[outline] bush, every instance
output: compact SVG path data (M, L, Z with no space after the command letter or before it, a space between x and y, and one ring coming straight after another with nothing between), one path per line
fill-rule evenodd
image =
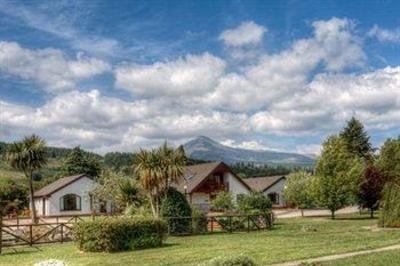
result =
M250 258L246 256L240 255L242 256L232 257L219 257L212 259L208 262L200 265L205 266L257 266L257 264Z
M222 191L216 195L215 199L211 201L211 206L213 210L223 211L225 212L230 211L234 209L234 204L232 200L232 194L228 192Z
M163 218L168 218L167 220L169 228L169 232L173 234L189 233L192 230L190 229L191 223L191 209L189 204L185 196L174 188L169 188L166 197L162 200L161 205L160 213Z
M162 245L162 241L166 238L167 228L165 222L158 220L141 218L143 219L124 218L118 217L120 218L106 218L93 221L86 221L78 222L73 228L74 241L78 244L80 250L86 251L97 252L105 251L106 252L112 252L143 248L158 247Z
M195 235L196 234L206 233L208 229L208 223L206 213L202 210L196 207L197 206L192 206L192 231Z
M381 214L379 220L379 225L385 227L400 227L400 186L395 183L389 183L385 185L383 192L383 196L381 204Z
M234 217L234 216L230 218L217 218L223 230L228 231L237 231L242 230L246 228L245 221L242 217Z
M243 195L240 199L238 203L238 206L239 210L247 214L264 214L262 215L268 214L271 212L272 204L269 198L263 194L259 192L254 192L249 195Z
M28 191L25 185L18 183L14 180L9 178L0 178L0 215L6 215L17 214L21 210L28 206Z

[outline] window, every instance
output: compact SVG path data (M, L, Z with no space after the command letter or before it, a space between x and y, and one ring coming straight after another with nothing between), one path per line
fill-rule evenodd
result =
M81 210L81 197L75 194L68 194L61 197L60 202L60 210L63 211L72 211Z
M269 199L271 200L272 204L279 204L279 194L274 192L269 194L268 195Z

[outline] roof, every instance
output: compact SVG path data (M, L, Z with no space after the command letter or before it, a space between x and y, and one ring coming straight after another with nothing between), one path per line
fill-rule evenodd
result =
M221 169L227 171L231 173L245 186L249 189L251 188L239 177L232 173L231 169L226 164L221 161L212 162L188 166L185 167L183 176L175 185L180 192L185 192L184 186L186 186L186 192L189 193L193 192L207 177L215 171Z
M279 175L277 176L270 176L260 177L248 178L244 179L244 183L245 182L255 191L262 192L266 190L271 187L282 179L285 179L285 176Z
M61 189L78 180L84 177L88 177L88 178L92 179L91 177L85 174L78 174L80 175L75 175L61 178L53 182L42 188L34 193L34 197L45 197L50 195Z

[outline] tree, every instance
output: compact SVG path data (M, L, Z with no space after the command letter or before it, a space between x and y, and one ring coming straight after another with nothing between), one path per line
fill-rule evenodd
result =
M146 190L153 213L153 214L157 219L159 217L160 203L161 197L166 195L166 193L171 183L176 181L178 178L182 177L186 159L184 153L179 149L174 149L168 146L166 142L162 146L157 149L149 151L145 150L141 150L135 157L134 164L134 171L137 175L143 188Z
M172 182L176 182L183 174L183 170L186 164L186 158L185 153L182 146L177 149L171 148L173 147L168 146L166 140L163 145L156 150L155 152L159 160L159 169L161 177L164 181L164 191L167 191L169 187Z
M7 215L18 212L28 206L28 192L27 187L22 185L18 183L13 179L9 178L0 179L0 216Z
M162 188L162 181L159 168L160 166L159 161L155 152L141 149L135 158L134 165L134 170L138 177L142 188L146 191L152 211L154 217L159 218L159 202L161 194Z
M347 148L346 143L343 139L337 136L331 136L324 142L322 153L317 163L316 170L316 176L312 181L312 192L318 204L330 210L332 218L333 220L335 217L335 212L339 209L344 207L354 202L354 196L357 190L357 185L362 174L364 167L362 159L350 153Z
M379 203L380 198L381 200L382 191L386 181L386 179L376 167L372 165L368 165L365 171L362 179L359 186L358 197L359 202L360 206L364 208L369 208L371 217L372 219L374 215L374 210L378 209Z
M135 181L131 177L122 176L113 172L109 170L104 170L97 179L99 184L92 193L95 198L102 201L112 201L113 207L120 211L125 209L130 206L137 207L144 202L143 196L138 186Z
M301 215L304 216L304 209L306 209L314 207L314 200L311 193L310 188L311 181L312 175L304 171L299 171L290 174L286 177L287 181L284 191L284 196L286 200L289 204L293 204L298 207L301 211Z
M47 161L45 149L45 141L36 135L29 136L31 137L26 137L20 142L15 142L9 145L7 149L5 158L14 169L18 170L23 172L28 181L29 192L32 224L37 222L37 216L34 201L34 191L33 184L34 172L39 170L47 164Z
M189 219L191 216L191 208L185 196L174 188L168 188L167 193L166 191L167 196L162 199L161 204L161 208L160 213L163 218L168 218L169 229L171 233L189 233L190 231L191 219Z
M383 192L383 196L381 202L381 212L379 218L379 225L385 227L400 227L400 185L396 182L393 181L386 183Z
M101 171L100 161L93 155L90 155L85 152L78 146L71 150L67 155L63 161L60 172L61 176L67 176L79 174L86 174L95 177L99 175Z
M363 124L353 116L347 123L347 124L340 134L340 137L345 141L347 149L352 155L358 156L365 159L369 159L372 157L373 151L370 141L370 138L364 128Z
M228 192L224 191L220 191L216 196L211 202L211 207L216 210L221 210L225 212L232 211L234 208L234 204L232 198L232 194Z
M396 139L387 139L382 147L376 164L378 168L382 173L384 175L388 178L388 181L400 181L400 138Z

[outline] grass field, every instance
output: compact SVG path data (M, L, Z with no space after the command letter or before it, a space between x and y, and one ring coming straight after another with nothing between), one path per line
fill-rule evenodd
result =
M389 266L400 265L400 253L399 249L394 251L389 251L378 253L360 256L352 257L353 258L342 259L324 263L323 266Z
M160 248L110 254L100 253L81 253L72 243L41 245L38 250L31 248L23 248L18 251L6 250L5 254L0 256L0 266L31 265L40 260L52 258L65 260L70 266L81 265L93 265L97 266L110 265L197 265L214 257L224 255L235 255L242 254L250 256L261 265L280 262L367 249L400 243L400 230L386 231L372 231L367 227L376 224L376 220L371 220L364 216L354 215L352 216L341 216L336 221L325 217L315 218L295 218L278 220L275 228L271 231L267 231L247 233L220 234L184 237L170 237L166 242L165 246ZM343 264L328 264L332 265L378 265L376 264L350 264L346 262L336 261ZM400 258L397 254L394 258Z

